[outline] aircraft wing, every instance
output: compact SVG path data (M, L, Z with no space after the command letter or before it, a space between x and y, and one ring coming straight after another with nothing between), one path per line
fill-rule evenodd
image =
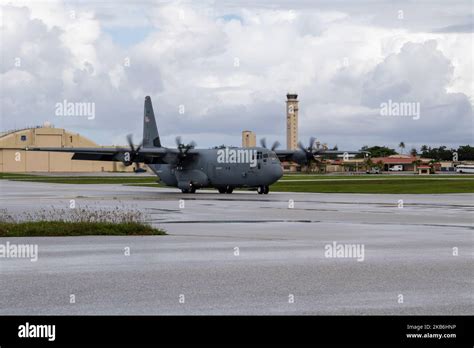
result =
M350 151L328 150L318 150L318 149L311 151L306 150L304 151L300 149L294 150L273 150L278 157L280 161L284 161L286 162L290 161L295 162L301 164L305 164L309 161L314 159L314 156L328 156L328 157L332 156L348 154L354 154L369 153L362 151Z
M301 157L305 156L304 155L304 153L302 151L298 150L274 150L280 161L286 161L284 162L291 161L295 161L294 159L294 155L298 153L301 153Z
M54 147L36 147L34 148L26 148L25 151L39 151L54 152L73 153L72 159L75 160L111 161L130 162L140 162L148 164L157 163L173 163L177 162L181 152L177 149L157 148L142 148L136 151L130 148L76 148ZM193 149L187 152L187 156L192 157L197 154Z
M343 151L337 150L315 150L314 154L323 156L326 155L341 155L350 154L348 155L355 154L353 155L362 154L368 154L370 153L366 151L350 150Z

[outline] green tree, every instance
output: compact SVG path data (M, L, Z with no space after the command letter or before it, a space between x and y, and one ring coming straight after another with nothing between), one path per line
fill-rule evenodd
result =
M367 151L369 152L371 157L384 157L397 154L395 150L384 146L375 146L369 147L366 145L359 150L362 151ZM358 158L360 158L364 157L363 154L359 154L362 156Z
M405 145L403 141L401 142L400 142L398 146L400 149L401 150L400 153L403 154L403 150L405 149Z
M419 159L415 160L411 163L414 164L414 171L416 171L418 167L422 164L422 161Z
M451 161L453 158L453 153L457 150L453 149L449 149L445 146L441 146L437 148L433 148L429 147L426 151L423 151L421 157L433 159L439 161Z
M458 156L459 161L474 160L474 147L469 146L471 145L466 145L464 146L459 146L457 150Z
M366 170L370 170L373 166L374 168L374 164L371 158L367 158L365 162L365 164Z

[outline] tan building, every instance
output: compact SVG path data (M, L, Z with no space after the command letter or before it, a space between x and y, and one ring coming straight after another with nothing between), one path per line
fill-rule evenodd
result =
M256 145L256 134L252 131L245 130L243 131L242 132L242 147L246 148L251 147L255 147Z
M40 152L28 151L22 150L28 147L101 147L92 141L76 133L73 133L60 128L55 128L46 123L43 127L30 128L0 133L0 172L100 172L133 171L133 165L126 167L120 162L100 161L93 161L71 160L73 153Z
M298 105L299 101L297 100L298 95L294 93L288 93L287 96L286 106L287 110L287 150L293 150L297 149L298 139Z
M383 165L382 170L387 171L391 168L395 166L402 166L402 171L417 172L417 167L421 165L425 165L429 163L431 159L421 158L417 156L405 155L396 154L398 155L391 155L387 157L379 157L371 158L371 161L375 164L379 164ZM418 160L420 162L417 164Z
M432 170L432 168L428 165L421 165L417 167L418 173L420 175L430 175Z

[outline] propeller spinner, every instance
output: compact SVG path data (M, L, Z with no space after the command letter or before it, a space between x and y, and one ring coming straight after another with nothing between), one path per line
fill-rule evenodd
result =
M127 137L127 141L131 149L131 151L129 152L125 152L123 161L122 161L125 166L128 166L135 162L136 167L135 170L136 172L140 167L140 163L138 160L140 150L143 144L141 142L135 149L135 145L133 143L133 139L132 134L128 134Z
M179 156L178 154L179 162L180 163L182 163L187 156L187 154L191 148L192 149L195 148L196 144L194 141L192 141L188 144L183 144L180 136L177 136L175 140L176 140L177 148L179 151Z
M311 137L309 141L309 145L308 147L304 147L304 145L300 142L298 142L298 146L299 148L304 154L305 159L307 163L308 163L314 160L314 144L317 138Z

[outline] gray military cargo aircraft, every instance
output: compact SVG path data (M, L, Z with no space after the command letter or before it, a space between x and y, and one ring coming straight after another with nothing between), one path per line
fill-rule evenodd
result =
M66 152L73 153L72 160L120 161L127 166L135 164L138 169L141 163L145 163L159 178L165 185L179 188L184 193L195 193L198 188L215 188L221 193L232 193L235 188L256 188L259 194L268 194L270 186L281 178L283 174L280 160L291 161L301 164L306 164L313 160L315 155L324 150L313 150L314 137L310 139L310 146L306 148L299 144L300 150L276 150L280 143L276 142L268 149L263 138L260 147L243 148L233 147L226 147L207 149L196 149L194 142L183 144L180 137L176 138L177 148L167 148L162 146L159 135L151 99L148 95L144 102L143 143L135 148L130 134L127 138L130 148L52 148L30 148L26 150L33 151ZM324 151L325 153L339 154L344 152L338 151Z

